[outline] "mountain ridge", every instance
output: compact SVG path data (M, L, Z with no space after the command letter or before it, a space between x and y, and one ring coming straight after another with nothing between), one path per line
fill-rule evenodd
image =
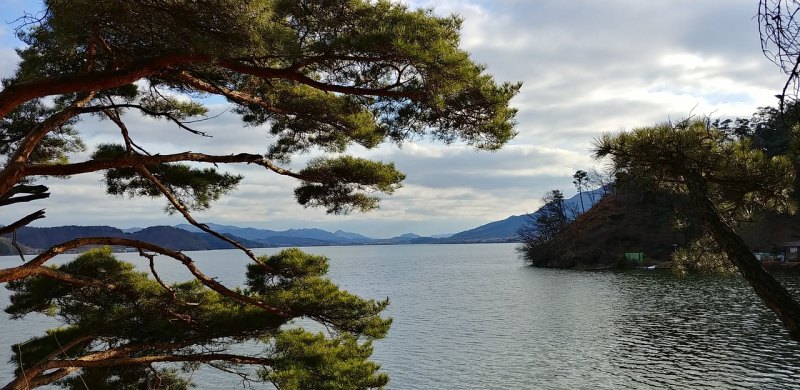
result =
M503 242L518 242L517 232L534 214L513 215L502 220L490 222L458 233L433 236L421 236L410 232L389 238L372 238L356 233L339 230L332 232L317 228L297 228L280 231L247 227L209 223L208 226L219 233L237 241L248 248L305 246L424 244L496 243ZM57 244L77 238L97 236L129 238L149 242L175 250L208 250L233 248L231 244L211 235L192 225L180 224L173 226L155 226L140 228L121 229L109 226L90 226L24 227L17 230L17 241L33 252L43 250ZM567 207L577 207L580 201L578 194L564 201ZM599 196L587 192L583 194L585 203L589 202L590 207Z

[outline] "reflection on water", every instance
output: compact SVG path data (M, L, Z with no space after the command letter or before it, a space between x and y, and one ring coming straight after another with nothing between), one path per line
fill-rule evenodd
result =
M375 343L375 358L391 376L390 389L521 389L715 388L770 389L800 388L800 347L787 338L783 328L740 278L700 277L676 278L669 274L646 271L618 272L582 272L526 268L517 258L512 243L484 245L432 245L333 247L306 248L309 252L326 255L331 259L331 278L349 291L378 300L388 296L392 303L386 313L395 319L388 338ZM230 285L242 282L245 261L234 251L191 252L201 270ZM39 332L51 323L48 318L37 317L22 321L8 321L0 317L0 344L7 346ZM193 375L199 388L225 388L240 385L236 379L207 369ZM187 277L177 264L164 258L159 270L163 277L178 279ZM8 381L11 369L9 364L0 370L0 386ZM19 258L0 258L0 267L19 263ZM800 278L783 278L796 291ZM0 348L0 360L7 361L9 349ZM0 300L7 301L7 292L0 289ZM125 259L136 260L135 254L123 254Z

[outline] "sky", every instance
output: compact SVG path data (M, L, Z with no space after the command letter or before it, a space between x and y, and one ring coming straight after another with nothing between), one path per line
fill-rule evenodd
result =
M230 170L246 176L239 188L206 211L193 214L199 221L278 230L315 227L333 231L339 229L377 238L391 237L410 232L422 235L454 233L538 209L544 192L559 188L569 197L576 192L571 179L576 170L603 169L604 162L591 159L592 140L604 132L614 132L697 115L716 117L749 117L759 107L778 104L775 96L784 84L784 75L761 54L756 16L758 0L509 0L475 1L446 0L442 1L406 1L410 7L433 8L438 15L457 14L464 19L461 45L499 81L523 81L522 91L511 103L518 109L517 126L518 136L498 152L480 152L460 144L447 145L425 142L385 145L372 150L354 149L350 153L393 163L407 175L403 188L383 198L380 209L365 214L327 215L323 209L305 209L293 200L294 180L248 166ZM122 228L185 223L180 216L163 214L164 200L122 198L105 195L100 174L84 174L67 180L49 179L51 198L21 206L3 216L4 221L46 207L47 217L31 226L88 225L110 225ZM228 104L211 104L210 114L223 114L196 127L214 136L210 138L193 137L162 121L130 116L127 120L133 139L153 152L166 153L186 151L217 153L262 152L268 141L265 129L243 127L237 117L227 112ZM41 8L37 1L4 0L0 11L0 77L12 74L18 60L13 49L20 45L13 35L13 22L22 12L35 13ZM118 141L117 131L108 124L89 120L79 125L87 145ZM301 156L288 167L300 168L307 157ZM88 158L87 153L75 156L73 162Z

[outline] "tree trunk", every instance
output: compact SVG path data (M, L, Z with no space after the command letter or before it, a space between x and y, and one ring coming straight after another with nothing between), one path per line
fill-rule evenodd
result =
M700 175L686 179L689 192L689 196L692 201L694 209L702 219L705 227L714 238L743 276L769 308L776 313L794 340L800 342L800 307L791 294L784 286L762 267L760 263L739 235L726 223L722 220L713 203L709 198L706 182Z

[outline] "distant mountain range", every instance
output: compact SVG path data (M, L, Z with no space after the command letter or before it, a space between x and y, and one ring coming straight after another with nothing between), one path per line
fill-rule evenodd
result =
M25 227L18 229L16 238L18 243L25 247L30 248L27 252L35 252L76 238L89 237L121 237L148 242L174 250L202 250L225 249L233 248L232 245L207 233L193 233L185 230L167 226L157 226L145 228L132 233L127 233L120 229L107 226L61 226L44 228L30 227ZM9 237L0 237L0 254L11 254L16 253L2 242L7 242ZM265 246L257 242L236 237L230 237L249 247L256 247Z
M302 246L365 245L421 244L444 243L480 243L513 242L518 240L516 232L530 219L528 214L510 217L455 234L426 237L410 233L386 239L371 238L355 233L339 230L332 232L314 228L293 229L282 231L214 224L207 224L210 228L239 242L248 248ZM106 226L68 226L41 228L25 227L17 230L17 242L28 251L34 252L75 238L95 236L122 237L150 242L173 250L197 250L230 249L233 245L202 231L193 225L181 224L173 227L162 226L122 229ZM0 255L14 253L9 244L8 237L0 237ZM590 207L593 201L599 200L599 193L584 193L584 204ZM577 195L565 201L567 207L579 207L580 199Z

